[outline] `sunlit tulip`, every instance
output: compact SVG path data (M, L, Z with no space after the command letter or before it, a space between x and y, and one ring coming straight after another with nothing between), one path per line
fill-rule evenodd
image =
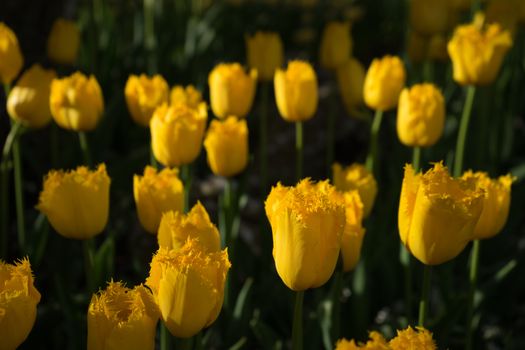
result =
M23 58L17 38L14 32L2 22L0 22L0 79L3 84L10 84L19 73L22 68L24 59Z
M368 217L373 207L377 192L377 183L372 173L368 171L364 165L357 163L355 163L343 168L339 163L334 163L332 167L334 186L340 191L344 192L354 190L358 190L363 206L363 217Z
M279 34L274 32L258 32L251 36L246 36L247 60L249 67L257 71L259 79L265 81L273 81L275 71L282 66L284 60L283 45Z
M361 350L359 349L366 350L390 350L387 342L383 336L377 332L373 331L369 333L369 340L365 343L356 343L355 340L340 339L336 344L335 350Z
M384 111L392 109L397 105L400 94L405 84L406 74L403 63L399 57L387 55L380 59L374 59L366 74L364 85L364 99L366 104L372 109Z
M198 108L199 104L203 101L201 92L194 87L193 85L189 85L185 87L180 85L172 87L170 94L170 104L175 105L184 104L192 108Z
M128 78L125 88L125 96L128 109L134 121L141 126L148 127L153 114L156 108L161 105L168 102L169 86L161 75L155 75L152 77L142 74L140 76L132 75Z
M409 18L411 27L419 33L423 35L430 36L441 33L443 33L448 29L449 13L450 12L448 0L412 0L410 3L410 11Z
M337 68L336 73L339 91L341 95L344 105L348 113L351 114L355 111L355 109L364 103L363 90L365 75L365 70L363 65L356 59L352 57Z
M341 250L343 262L343 270L346 272L353 270L359 261L365 230L362 225L363 213L363 205L357 190L349 191L342 194L345 207L346 219L345 228L342 237L341 246Z
M66 172L59 170L52 170L46 175L37 207L48 219L52 226L58 233L67 238L82 239L87 239L101 233L107 224L109 211L109 195L110 179L107 174L105 165L101 163L96 170L90 171L86 166L81 166L74 170Z
M56 63L72 65L76 62L80 45L80 33L76 23L72 21L61 18L57 18L53 24L47 42L47 54L50 59Z
M155 343L156 327L159 316L159 312L151 293L147 288L141 285L130 289L125 287L122 283L110 281L106 289L92 296L87 315L88 333L87 350L111 350L116 349L143 350L155 350Z
M39 64L35 64L28 69L21 77L11 91L7 100L7 108L9 115L13 120L21 122L24 126L32 128L39 128L48 124L51 120L51 114L49 106L50 86L52 80L56 77L56 73L52 70L43 69Z
M350 34L350 22L334 22L326 23L323 33L320 46L320 62L321 66L327 69L335 69L340 65L346 62L350 58L352 50L352 40Z
M416 330L409 326L406 330L398 330L396 337L395 337L389 341L389 348L392 350L406 350L410 349L425 350L437 350L437 347L433 339L432 335L433 334L426 329L421 327L417 327Z

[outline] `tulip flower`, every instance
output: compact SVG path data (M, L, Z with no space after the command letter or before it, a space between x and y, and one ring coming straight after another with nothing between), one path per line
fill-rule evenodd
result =
M25 126L32 128L39 128L48 124L51 120L51 114L49 106L50 86L52 80L56 77L56 73L52 70L43 69L38 63L32 66L23 74L9 94L7 101L7 109L10 117L15 121L19 121Z
M20 346L25 340L33 327L36 318L37 310L37 305L40 301L41 295L34 286L34 278L31 269L30 263L28 259L23 259L13 264L8 264L0 261L0 349L5 350L14 350Z
M398 102L399 96L405 84L406 74L403 63L399 57L388 55L380 59L374 59L366 74L363 93L365 102L370 108L381 111L386 111L395 108Z
M284 60L283 45L279 34L274 32L258 32L251 36L246 37L247 58L248 66L257 71L258 78L263 81L273 81L275 71L282 66Z
M187 215L177 211L168 211L163 214L158 232L158 243L160 247L164 247L171 250L180 250L184 245L188 239L194 239L198 240L204 250L210 252L216 252L220 250L220 236L217 227L212 223L206 210L199 201L192 209Z
M336 73L337 81L339 89L345 107L348 114L353 114L356 108L363 104L364 100L363 94L363 90L365 75L365 70L362 64L356 59L352 57L337 68Z
M342 237L341 246L341 250L343 262L343 271L348 272L354 269L359 261L365 230L362 225L363 213L363 205L358 191L356 190L344 192L342 195L345 207L346 221L345 228Z
M336 21L327 23L324 29L321 41L320 52L320 65L326 69L335 69L342 64L344 64L350 58L352 50L352 39L350 35L350 22L334 22Z
M88 331L87 350L96 350L126 349L133 350L155 350L155 343L156 327L159 316L159 311L150 291L142 285L130 289L125 287L122 283L110 281L106 289L92 296L87 315Z
M75 170L67 172L60 170L53 170L46 174L37 209L46 215L53 228L61 235L67 238L80 239L88 239L102 232L108 222L109 206L109 193L110 179L107 174L105 165L101 163L96 170L90 171L86 166L80 166Z
M169 106L165 104L156 109L150 122L150 126L152 143L152 149L156 159L160 161L163 165L170 167L177 167L191 163L196 159L200 152L207 119L207 110L206 105L203 101L196 109L191 108L187 105L181 105Z
M141 74L140 76L132 75L128 78L125 88L125 96L128 109L134 121L141 126L148 127L153 114L156 108L161 105L168 102L168 97L169 89L168 85L162 76L158 75L151 77Z
M53 24L47 42L47 54L51 61L61 64L72 65L76 62L80 45L80 33L78 27L74 21L67 20L62 18L57 18Z
M187 338L196 334L202 329L211 325L217 318L222 307L224 295L224 286L227 273L230 267L227 250L212 252L208 252L195 240L189 239L180 250L171 250L161 247L152 259L150 273L146 281L147 286L152 290L155 300L160 310L162 320L172 335L182 338Z
M10 84L17 76L22 68L24 59L23 58L17 38L14 32L6 25L2 22L0 22L0 79L3 84Z
M79 72L75 72L73 75L60 79L54 79L51 83L50 104L50 108L53 118L58 125L65 129L77 131L89 131L94 129L102 116L104 109L104 103L101 89L95 77L91 75L89 78Z
M336 163L332 166L334 187L343 192L357 190L363 205L363 216L364 218L368 217L373 207L377 192L377 183L372 173L371 173L361 164L355 163L344 168L340 164Z
M369 333L369 340L365 343L356 343L355 340L340 339L336 344L335 350L357 350L361 349L366 350L392 350L388 346L388 344L384 337L378 332L373 331Z
M449 5L449 1L445 0L414 0L410 2L410 9L409 18L411 27L419 33L426 36L430 36L446 32L448 28L450 11Z
M210 94L211 107L214 114L219 118L224 118L231 115L234 115L241 118L246 116L250 110L254 99L258 74L256 70L252 68L247 74L241 65L236 62L231 64L219 64L210 73L208 79Z
M415 331L410 325L407 329L403 330L398 330L396 337L390 340L388 345L391 350L405 350L409 349L426 350L437 350L437 347L431 333L426 329L422 327L417 327Z
M172 88L170 94L170 104L173 105L184 104L192 108L197 109L200 103L203 102L202 95L200 91L196 89L193 85L189 85L185 87L178 85Z
M158 172L156 169L150 166L145 166L143 176L134 175L133 184L135 202L140 223L146 231L152 234L157 234L162 215L166 212L171 211L177 211L182 212L184 205L184 187L182 181L178 178L178 169L173 169L165 168Z

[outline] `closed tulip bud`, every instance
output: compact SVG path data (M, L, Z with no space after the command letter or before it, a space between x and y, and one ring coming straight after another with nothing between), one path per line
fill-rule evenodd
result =
M400 140L404 145L412 147L428 147L434 145L439 139L443 132L445 120L445 103L444 98L439 89L432 84L425 83L415 85L409 89L405 87L400 96L397 117L397 133Z
M344 192L342 195L345 206L346 220L345 228L342 237L341 246L341 250L343 262L343 270L346 272L353 270L359 261L362 243L364 238L365 230L362 225L363 213L363 205L357 190Z
M483 239L490 238L498 234L503 228L507 220L509 211L511 196L511 187L513 180L512 175L501 176L496 179L491 179L485 172L476 172L468 171L461 176L465 180L472 183L475 187L484 191L483 210L474 230L474 239Z
M149 277L146 281L147 286L151 289L160 310L162 320L172 335L181 338L187 338L196 334L204 328L210 326L217 318L222 307L224 296L224 287L227 273L231 265L228 259L227 250L212 252L208 252L195 240L188 240L180 250L171 250L161 247L152 259Z
M61 18L57 18L53 24L47 42L47 54L50 60L59 64L72 65L76 62L80 45L80 32L75 22Z
M88 239L102 232L108 222L109 206L109 195L110 179L107 174L105 165L101 163L96 170L90 171L86 166L80 166L75 170L67 172L60 170L53 170L46 174L37 209L46 215L53 228L64 237L76 239Z
M395 337L389 341L389 349L394 350L405 350L409 349L426 350L437 350L437 347L431 333L426 329L422 327L416 327L416 330L409 326L404 330L398 330L396 337Z
M286 70L277 69L274 79L274 85L276 101L279 112L283 119L289 122L298 122L305 121L312 118L317 110L318 100L318 85L315 71L309 63L295 60L297 61L290 61Z
M168 85L162 76L158 75L151 77L141 74L140 76L132 75L128 78L125 88L125 96L128 109L134 121L141 126L148 127L153 114L156 108L161 105L168 102L168 97L169 89Z
M34 286L34 279L32 273L30 264L28 259L23 259L13 264L8 264L0 261L0 349L5 350L14 350L20 346L25 340L33 327L36 318L37 306L42 296Z
M447 30L448 26L450 8L447 0L412 0L410 3L410 11L409 18L411 27L422 35L431 36L436 34L443 33Z
M56 76L55 71L43 69L39 64L35 64L23 74L9 94L7 101L7 108L9 115L13 120L18 121L30 128L39 128L48 124L51 120L51 114L49 106L50 86L51 82Z
M189 85L185 87L179 85L172 87L170 94L170 104L175 105L184 104L192 108L198 108L199 104L203 101L201 92L194 87L193 85Z
M363 216L364 218L368 217L373 207L377 193L377 183L372 173L368 171L364 165L355 163L344 168L336 162L332 167L333 175L333 181L334 185L338 190L343 192L357 190L363 205Z
M273 81L275 70L282 66L284 60L283 45L280 37L278 33L270 32L257 32L255 35L246 37L247 58L248 66L257 71L258 78L263 81Z
M404 245L418 260L427 265L439 265L456 257L474 237L474 230L483 208L483 191L478 189L464 180L452 178L449 174L447 168L440 163L436 163L432 169L423 174L415 174L411 165L406 165L401 193L398 216L398 222L400 237Z
M251 109L255 94L258 74L256 70L252 68L247 74L241 65L236 62L231 64L219 64L210 73L208 79L210 94L211 107L214 114L219 118L224 118L230 115L234 115L238 117L245 117Z
M364 99L366 104L372 109L384 111L392 109L397 105L400 94L405 84L406 74L403 63L399 57L388 55L380 59L374 59L366 74L364 85Z
M0 79L3 84L10 84L16 78L23 66L23 58L16 35L11 29L2 22L0 22Z
M170 167L178 167L182 165L191 163L196 159L200 152L207 119L207 111L206 104L203 102L195 109L183 104L172 106L165 104L156 109L150 122L151 142L153 152L156 159L164 165Z
M453 64L453 77L455 81L462 85L484 85L492 83L496 79L505 55L512 45L512 40L510 32L503 30L499 24L490 24L484 28L483 23L483 16L478 15L474 23L457 27L452 38L448 43L448 51Z
M321 66L327 69L335 69L340 65L346 62L350 58L352 51L352 40L350 34L350 22L329 22L324 29L321 41L320 52L320 62Z
M345 107L348 113L351 114L364 102L363 95L363 90L365 75L365 70L362 64L356 58L351 58L337 68L336 74L339 90Z
M308 179L304 179L294 187L285 187L278 183L271 191L265 203L265 211L271 225L273 240L273 255L277 271L279 275L287 287L295 291L300 291L321 286L328 281L334 271L338 258L345 226L345 207L334 187L330 185L325 181L314 184Z
M104 109L104 103L101 89L95 77L91 75L89 78L79 72L75 72L73 75L60 79L54 79L51 84L50 103L50 108L53 118L58 125L65 129L77 131L89 131L94 129L97 125L102 116Z
M388 345L386 339L378 332L373 331L369 333L369 340L365 343L356 343L355 340L340 339L336 345L335 350L357 350L361 349L366 350L391 350Z
M206 135L204 142L204 146L206 150L208 163L211 169L214 174L226 177L237 175L245 169L248 161L248 130L246 121L243 119L238 119L234 117L229 117L223 121L213 120L211 123Z
M159 311L150 291L142 285L137 286L132 289L126 288L122 283L111 281L105 290L93 295L87 312L88 333L87 350L111 350L118 349L141 350L155 350L155 343L156 327L159 316Z
M158 241L159 247L164 247L171 250L180 250L184 245L188 239L197 239L204 250L210 252L216 252L220 250L220 236L217 227L212 223L206 210L199 201L186 215L176 211L169 211L163 214L158 233Z
M182 181L178 178L178 170L174 169L164 168L159 172L154 168L150 166L145 166L143 176L135 175L133 180L134 188L134 198L140 223L146 231L152 234L157 234L159 226L163 213L173 210L182 212L184 205L184 189Z

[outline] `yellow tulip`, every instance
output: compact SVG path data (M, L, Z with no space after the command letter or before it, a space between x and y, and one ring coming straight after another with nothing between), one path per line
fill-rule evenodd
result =
M312 118L317 110L318 100L318 85L315 71L309 63L297 60L295 61L290 61L286 70L277 69L274 79L274 84L276 101L279 112L283 119L289 122L296 122L305 121Z
M178 170L174 169L164 168L159 172L154 168L150 166L145 166L143 176L135 175L133 180L134 196L135 202L140 223L146 231L152 234L157 234L163 213L172 210L182 212L184 205L184 189L182 181L178 178Z
M197 239L203 248L209 252L216 252L220 250L220 235L216 226L212 223L206 210L199 201L187 215L177 211L169 211L163 214L160 225L157 237L159 246L172 250L180 250L184 245L188 239Z
M0 350L14 350L24 342L33 327L36 318L37 306L42 296L34 286L34 279L32 273L30 264L28 259L23 259L13 264L8 264L0 261Z
M150 274L146 281L147 286L152 290L155 300L159 307L162 319L172 335L182 338L187 338L196 334L204 328L210 326L217 318L222 307L224 296L224 287L227 273L230 267L227 250L212 252L206 252L198 241L189 239L180 250L171 250L161 247L153 258L151 263Z
M412 147L428 147L434 145L439 139L443 132L445 120L445 101L443 95L435 85L426 83L415 85L409 89L405 87L400 96L397 117L397 133L400 140L404 145Z
M343 270L346 272L353 270L359 261L365 230L362 225L363 213L363 205L357 189L352 191L348 191L342 194L345 205L346 221L345 228L342 237L341 246L341 250L343 262Z
M53 24L47 42L47 54L51 61L61 64L73 65L76 61L80 45L80 32L75 22L61 18L57 18Z
M356 343L355 340L340 339L336 344L335 350L361 350L359 349L366 350L391 350L389 347L387 342L383 336L377 332L373 331L369 333L369 340L365 343Z
M256 69L251 69L247 74L241 65L236 62L231 64L219 64L210 73L208 79L210 94L211 107L214 114L219 118L224 118L231 115L239 117L245 117L251 109L255 94L258 75Z
M423 35L430 36L437 34L446 32L448 25L450 9L448 1L444 0L412 0L410 3L410 11L409 18L411 27L419 33Z
M336 69L336 74L339 90L345 107L347 111L347 113L352 114L356 108L363 104L364 100L363 95L363 90L365 75L365 70L363 65L356 59L352 57Z
M396 337L389 341L389 348L392 350L405 350L409 349L426 350L437 350L437 347L433 339L431 332L422 327L416 327L416 330L409 326L407 329L399 331L398 329Z
M87 315L88 331L87 350L115 350L119 349L140 350L155 350L155 343L156 327L159 316L159 311L150 291L142 285L137 286L132 289L127 288L122 283L110 281L106 289L92 296Z
M87 239L101 233L107 224L109 211L109 195L110 179L107 174L105 165L101 163L96 170L90 171L86 166L80 166L75 170L67 172L60 170L52 170L46 175L37 207L48 219L52 226L58 233L67 238L80 239Z
M208 163L211 169L214 174L226 177L237 175L245 169L248 161L248 130L246 120L233 117L229 117L223 121L213 120L211 123L206 135L204 142L204 146L206 150Z
M474 230L474 239L484 239L493 237L502 230L507 220L509 211L511 196L511 187L513 180L512 175L501 176L496 179L491 179L486 172L476 172L468 171L463 174L462 178L467 181L472 182L475 187L484 191L483 210Z
M20 72L22 68L24 59L23 58L17 38L14 32L2 22L0 22L0 79L3 84L10 84Z
M54 120L61 128L78 131L89 131L94 129L102 116L104 109L104 103L101 89L95 77L91 75L89 78L79 72L75 72L73 75L60 79L54 79L51 84L50 103L50 109Z
M170 104L173 105L184 104L192 108L198 108L199 104L203 101L201 92L194 87L193 85L189 85L185 87L181 86L182 85L177 85L172 88L170 94Z
M377 193L377 183L372 173L368 171L364 165L357 163L355 163L344 168L336 162L332 167L334 186L340 191L344 192L354 190L358 190L363 206L363 216L364 218L368 217L373 207Z
M182 104L171 106L164 104L156 109L150 122L151 142L153 152L156 159L166 166L171 167L176 167L193 162L199 154L201 149L207 118L207 110L206 105L203 101L196 110L186 105Z
M43 69L38 63L32 66L23 74L9 94L7 101L7 108L9 115L13 120L18 121L30 128L39 128L48 124L51 120L51 114L49 106L50 86L52 80L56 77L56 73L52 70Z
M505 55L512 45L512 40L510 32L503 30L499 24L491 24L485 27L483 25L483 16L478 14L473 24L464 25L457 27L452 38L449 42L447 48L453 64L453 77L456 82L463 85L484 85L492 83L496 79Z
M274 32L257 32L255 35L246 37L247 58L248 66L257 71L259 79L265 81L273 81L275 70L282 66L284 60L283 45L279 34Z
M326 69L335 69L340 65L349 60L352 52L352 39L350 35L350 22L333 22L326 23L321 40L320 53L320 65Z
M448 169L440 163L436 163L432 169L423 174L415 174L411 165L406 165L401 193L398 216L399 231L401 240L406 247L418 260L427 265L437 265L448 261L457 256L474 237L474 229L482 211L484 193L466 181L452 178L448 173Z
M140 76L132 75L128 78L125 88L125 96L128 109L134 121L138 124L145 127L149 127L149 123L156 108L161 105L168 102L168 97L169 89L168 85L162 76L158 75L152 77L142 74Z
M334 271L340 251L341 241L345 226L345 206L341 201L334 187L325 181L314 184L308 179L304 179L294 187L285 187L278 183L271 191L265 203L265 211L271 225L273 240L273 255L277 271L286 286L295 291L300 291L321 286L328 281Z
M380 59L374 59L366 74L364 85L364 99L366 104L372 109L384 111L392 109L397 105L400 94L405 84L406 74L403 63L399 57L387 55Z

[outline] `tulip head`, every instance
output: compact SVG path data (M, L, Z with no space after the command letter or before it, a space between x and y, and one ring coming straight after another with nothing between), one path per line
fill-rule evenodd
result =
M408 349L429 350L437 350L437 347L430 331L422 327L416 327L416 330L409 326L406 330L398 330L396 337L389 341L389 348L392 350L404 350Z
M233 117L229 117L223 121L215 120L212 121L206 135L204 142L204 146L206 150L208 163L211 169L214 174L226 177L237 175L245 169L248 161L248 130L246 120Z
M316 74L313 68L309 63L302 61L290 61L286 70L277 69L274 79L274 85L276 101L279 112L283 119L289 122L297 122L309 120L313 117L317 109L318 101L318 87Z
M377 183L372 173L368 171L364 165L356 163L343 168L340 164L336 163L332 166L334 187L343 192L357 190L363 205L363 216L364 218L368 217L373 207L377 193Z
M209 75L208 80L210 95L211 107L214 114L219 118L224 118L230 115L234 115L241 118L246 116L250 110L254 99L258 74L256 70L252 69L247 73L241 65L236 62L231 64L220 64L215 67Z
M155 158L164 165L170 167L178 167L182 165L191 163L196 159L200 152L207 119L207 111L206 104L203 102L195 109L183 104L172 106L166 104L162 105L156 109L150 122L151 144Z
M343 192L342 197L345 206L346 222L341 242L341 250L343 262L343 271L348 272L354 269L358 262L360 257L361 249L365 231L362 225L363 213L363 206L358 190Z
M50 108L53 118L58 125L65 129L77 131L89 131L94 129L102 116L104 109L104 103L101 89L95 77L91 75L89 78L79 72L75 72L73 75L60 79L55 79L51 82L50 103Z
M37 209L46 215L51 225L58 233L67 238L80 239L88 239L102 232L108 221L109 207L109 195L110 179L107 175L105 165L101 163L96 170L90 171L86 166L80 166L75 170L67 172L60 170L53 170L46 174Z
M417 84L410 88L404 88L400 96L397 117L397 133L400 140L404 145L411 147L428 147L434 145L439 139L443 132L445 120L445 101L443 96L439 89L432 84L424 83L426 84Z
M184 205L184 189L182 181L178 178L178 169L163 168L159 173L155 168L146 165L143 176L134 175L134 198L140 223L146 231L152 234L157 234L162 215L168 211L177 211L182 212Z
M128 78L125 88L125 96L128 109L134 121L138 124L144 127L148 127L153 114L156 108L161 105L168 102L168 95L169 89L168 85L162 76L158 75L151 77L141 74L140 76L132 75Z
M356 343L355 340L340 339L336 345L335 350L358 350L362 349L363 350L391 350L388 345L386 339L379 333L375 331L369 332L369 340L365 343Z
M342 64L346 62L350 58L352 50L352 40L350 34L350 22L334 22L336 21L327 23L324 29L321 41L320 52L320 62L321 66L327 69L335 69Z
M47 42L47 54L50 60L59 64L72 65L76 62L80 44L80 32L75 22L61 18L57 18L53 24Z
M445 0L412 0L410 3L410 11L409 18L411 27L419 33L426 36L430 36L446 32L448 28L450 11L449 1Z
M52 80L56 77L56 73L52 70L43 69L39 64L35 64L28 69L21 77L11 91L7 100L7 108L9 115L13 120L21 122L24 126L32 128L39 128L48 124L51 119L51 114L49 106L50 86Z
M194 87L193 85L189 85L185 87L181 86L182 85L177 85L172 88L170 94L170 104L175 105L184 104L194 109L198 108L199 104L203 101L201 92Z
M258 32L251 36L246 36L247 60L249 67L257 71L258 78L263 81L273 81L275 70L282 66L284 60L283 45L279 34L274 32Z
M3 84L10 84L17 76L22 68L24 59L23 58L17 38L14 32L6 25L2 22L0 22L0 79Z
M377 110L386 111L392 109L397 105L400 94L405 84L406 74L403 63L399 57L388 55L380 59L374 59L366 74L363 93L365 102L368 107Z
M365 71L363 65L356 59L352 57L337 68L336 73L337 80L340 93L345 107L347 111L347 113L352 114L356 108L362 105L364 101L363 94L363 89L365 77Z

